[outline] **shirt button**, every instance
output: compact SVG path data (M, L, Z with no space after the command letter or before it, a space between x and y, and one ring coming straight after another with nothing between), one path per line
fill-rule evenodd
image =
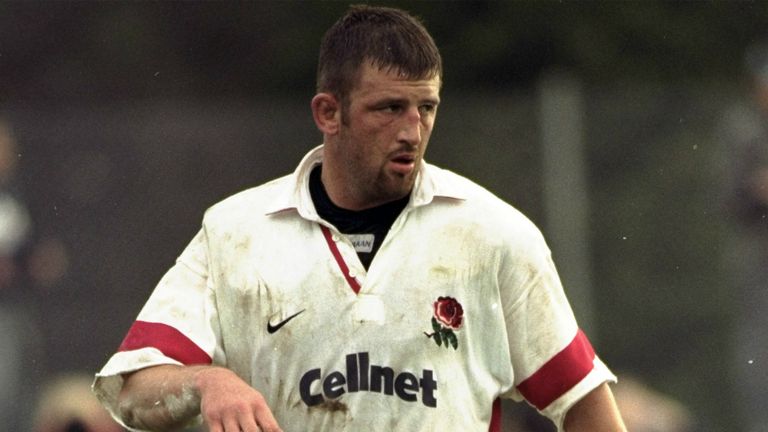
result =
M349 276L352 278L356 278L357 276L357 274L355 270L350 270L349 272Z
M334 242L338 242L339 241L339 237L338 236L334 234L335 235L331 235L333 236L331 237Z

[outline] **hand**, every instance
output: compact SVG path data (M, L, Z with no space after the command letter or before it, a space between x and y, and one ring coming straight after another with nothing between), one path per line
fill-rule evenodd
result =
M210 432L282 432L276 421L262 394L246 383L233 372L227 369L218 367L206 367L197 372L195 382L200 395L200 409L204 422L208 425Z

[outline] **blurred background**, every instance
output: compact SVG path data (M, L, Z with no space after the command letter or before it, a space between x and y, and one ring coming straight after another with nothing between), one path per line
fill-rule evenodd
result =
M766 267L768 181L754 180L766 160L765 119L759 112L760 85L768 82L768 3L762 2L390 2L422 17L444 55L445 77L440 114L426 159L476 180L527 214L547 235L576 313L601 356L628 385L616 388L627 417L637 417L637 431L763 431L766 381ZM227 195L292 171L303 153L321 142L309 110L320 36L348 6L346 2L0 2L0 264L0 335L5 352L0 364L0 415L19 425L7 430L65 430L39 426L43 393L62 376L94 374L116 348L157 281L196 232L205 209ZM509 406L506 425L547 431L518 406Z

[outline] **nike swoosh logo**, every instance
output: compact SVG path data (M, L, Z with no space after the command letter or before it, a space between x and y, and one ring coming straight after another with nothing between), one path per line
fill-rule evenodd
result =
M268 321L267 326L267 331L269 334L273 334L294 318L305 311L305 309L304 309L288 317L282 321L274 325L272 325L272 323Z

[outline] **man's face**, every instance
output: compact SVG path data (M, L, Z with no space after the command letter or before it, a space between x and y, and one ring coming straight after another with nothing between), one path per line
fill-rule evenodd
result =
M365 62L361 68L358 84L350 92L343 117L346 121L341 124L335 154L343 163L348 192L358 202L357 209L368 208L405 197L413 187L432 131L439 102L440 78L436 76L428 79L412 80L402 77L397 70L380 69Z

